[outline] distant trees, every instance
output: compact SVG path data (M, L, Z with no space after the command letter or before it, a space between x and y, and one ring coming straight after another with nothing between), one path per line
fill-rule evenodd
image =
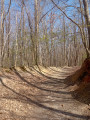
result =
M7 28L8 30L6 30L6 32L7 34L6 34L6 37L4 36L5 35L5 23L6 23L6 18L9 13L9 17L10 17L10 7L11 7L11 0L9 2L8 8L7 11L5 11L5 5L4 4L5 4L5 1L4 0L1 0L1 17L0 20L1 20L0 32L1 34L0 34L0 66L3 67L3 65L4 64L3 61L4 61L4 55L5 55L5 47L6 47L6 44L5 43L6 41L8 41L7 43L8 43L8 54L9 54L10 19L9 19L9 24ZM6 39L5 39L6 38Z
M32 1L30 0L14 0L16 1L9 0L7 6L4 0L1 0L0 13L0 66L3 67L8 67L6 68L15 67L32 66L36 65L51 66L66 66L64 65L73 66L80 65L86 57L86 56L90 57L90 20L88 2L87 0L83 0L83 1L79 0L74 4L76 5L69 4L68 6L68 1L59 1L58 4L53 0L49 1L37 0ZM71 15L71 17L67 10L70 8L73 12ZM59 7L59 2L60 2L61 7L60 5ZM13 7L14 4L14 9Z
M79 28L81 33L82 39L83 44L86 50L87 57L90 57L90 49L89 51L90 47L90 20L89 11L88 4L87 0L83 0L84 12L83 14L83 9L81 0L79 0L80 5L80 9L82 22L82 26L81 26L74 20L66 14L64 10L62 10L62 8L57 5L54 1L55 0L51 0L52 2L64 15L72 22ZM85 17L87 27L88 33L88 45L89 43L88 47L86 44L86 40L87 38L85 36L84 27L85 29L84 25L85 21L84 23L83 16Z

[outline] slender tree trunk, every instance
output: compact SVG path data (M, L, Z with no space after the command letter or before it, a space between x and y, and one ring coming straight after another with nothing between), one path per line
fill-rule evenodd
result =
M1 67L3 67L3 54L4 42L4 0L1 0Z
M89 52L89 56L87 57L90 57L90 17L89 12L88 1L87 0L83 0L84 9L85 13L86 25L87 23L88 35L89 44L88 48Z
M10 15L11 17L10 13L11 14L9 10L9 17L8 30L8 35L9 33L8 38L8 59L10 56L10 49L9 51L10 47L10 33L9 35L10 31L10 17L11 19Z
M35 54L34 56L35 58L35 65L38 65L38 42L39 28L39 22L38 9L38 2L39 1L35 0L35 43L34 41L35 45L35 49L34 47L35 51L34 55Z
M64 26L63 30L64 34L63 33L64 41L64 66L66 63L66 46L65 48L66 44L66 40L65 31L66 33L65 26L65 16L63 14L63 28Z
M15 47L16 51L15 60L15 69L17 67L17 63L18 53L18 19L17 21L18 15L16 13L16 40Z

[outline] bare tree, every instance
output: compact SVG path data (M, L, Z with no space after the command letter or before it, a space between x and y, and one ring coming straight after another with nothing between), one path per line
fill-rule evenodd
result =
M83 0L84 9L86 22L88 31L88 37L89 47L88 45L89 56L87 57L90 57L90 18L88 5L88 1L87 0Z
M0 51L1 49L1 56L0 54L1 58L1 65L3 68L3 59L4 51L3 53L4 47L4 37L5 23L6 17L10 11L11 1L12 0L10 0L9 5L7 12L5 12L4 6L4 2L6 1L2 0L1 1L1 46Z
M16 52L15 53L15 69L17 66L18 54L18 14L16 14L16 35L15 48Z
M89 49L87 48L85 40L85 36L83 34L83 30L81 26L71 18L65 13L66 12L62 10L60 6L59 6L52 0L51 0L52 2L63 14L72 22L79 28L81 33L82 39L83 44L87 54L87 57L89 57L90 55ZM85 3L87 3L87 1L85 2L86 1L82 2L84 3L84 7L85 8L84 11L85 11L86 19L88 18L89 20L89 17L88 12L89 14L88 8L88 4L86 4ZM87 20L87 25L89 21ZM87 11L86 9L87 7ZM88 34L88 36L89 36L89 35Z

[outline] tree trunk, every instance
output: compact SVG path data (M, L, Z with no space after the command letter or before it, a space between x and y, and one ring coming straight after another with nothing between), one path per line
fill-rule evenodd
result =
M87 0L83 0L84 9L86 22L88 31L88 36L89 42L88 40L89 44L88 48L89 56L87 57L90 57L90 20L89 11L88 4Z
M39 1L35 0L35 40L34 45L35 43L35 49L34 47L35 50L35 54L34 52L35 56L34 54L35 60L35 65L38 65L38 40L39 26L39 21L38 8L38 2Z
M18 17L16 13L16 40L15 47L16 51L15 60L15 69L17 67L17 63L18 51L18 20L17 19Z

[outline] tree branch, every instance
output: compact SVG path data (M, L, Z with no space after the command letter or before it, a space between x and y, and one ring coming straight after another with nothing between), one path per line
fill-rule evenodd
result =
M53 0L51 0L54 5L65 15L68 19L76 25L81 29L80 25L77 23L66 14Z
M10 0L8 9L3 19L3 21L4 21L10 10L11 4L11 0Z
M45 16L52 10L57 6L52 7L50 10L49 10L40 18L39 23L40 23Z

